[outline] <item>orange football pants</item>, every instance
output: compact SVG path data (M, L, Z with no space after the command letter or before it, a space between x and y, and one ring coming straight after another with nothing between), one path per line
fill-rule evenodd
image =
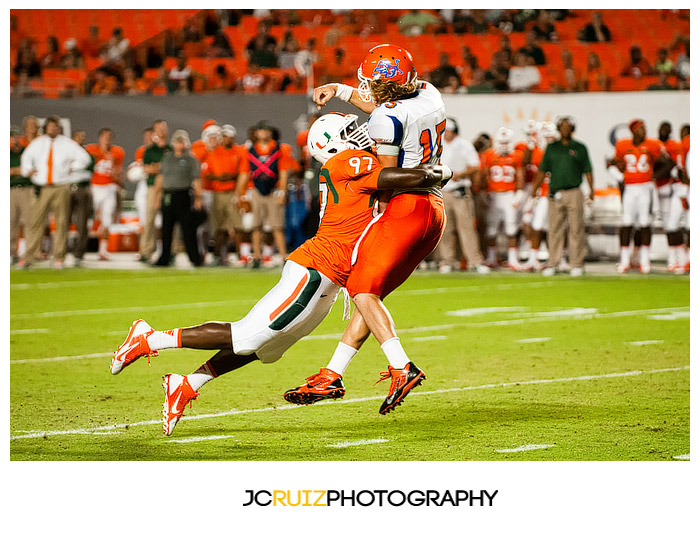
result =
M369 293L377 295L382 299L404 282L416 268L438 245L445 227L445 214L443 201L440 197L430 194L419 194L405 193L392 198L383 214L371 226L359 246L357 259L347 280L346 287L351 297L359 293Z

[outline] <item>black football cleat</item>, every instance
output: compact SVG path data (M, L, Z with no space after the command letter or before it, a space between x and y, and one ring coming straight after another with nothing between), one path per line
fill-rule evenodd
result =
M403 369L398 369L388 366L388 372L381 373L381 378L375 383L391 378L391 384L389 394L380 407L379 413L383 415L388 413L401 404L404 399L414 387L421 385L426 378L425 373L410 361Z

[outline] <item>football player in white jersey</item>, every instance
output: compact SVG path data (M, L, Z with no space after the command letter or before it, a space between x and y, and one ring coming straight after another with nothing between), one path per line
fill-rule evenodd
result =
M392 192L385 210L374 219L356 245L353 267L345 288L357 307L327 367L308 379L306 383L285 393L285 399L295 404L309 404L329 397L329 386L342 380L342 375L352 359L371 332L378 341L389 362L388 373L383 373L381 379L392 379L389 394L380 408L380 414L386 414L400 404L408 393L425 379L425 373L410 361L399 340L391 317L381 301L407 279L420 262L435 249L444 231L445 217L441 188L437 185L427 189L400 189ZM359 86L355 89L341 84L328 84L314 89L314 101L320 108L335 96L370 114L368 125L369 136L375 141L377 155L382 165L412 168L424 163L439 163L446 120L445 107L439 91L429 83L417 80L412 56L405 48L384 44L371 48L358 69ZM379 205L380 212L387 199L382 199Z

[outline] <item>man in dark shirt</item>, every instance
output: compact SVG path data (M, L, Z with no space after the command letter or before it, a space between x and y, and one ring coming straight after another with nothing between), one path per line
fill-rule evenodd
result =
M431 72L431 80L433 85L438 88L443 88L447 86L450 79L452 76L459 78L459 74L457 70L449 61L449 56L446 52L441 52L439 58L439 66Z
M543 50L537 43L536 35L534 31L530 31L525 34L525 45L518 50L518 52L522 53L532 58L537 66L541 66L546 64L546 58Z
M592 14L592 21L585 26L579 33L579 40L586 42L609 42L611 39L611 33L608 27L603 22L602 12L597 11Z

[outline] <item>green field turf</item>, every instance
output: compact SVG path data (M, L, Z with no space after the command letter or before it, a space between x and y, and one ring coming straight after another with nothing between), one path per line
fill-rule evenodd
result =
M343 329L341 299L314 334L298 343L276 364L253 363L207 384L169 439L163 436L160 420L162 401L161 376L167 372L190 373L214 352L166 349L148 365L144 358L115 377L108 372L109 360L135 318L145 318L155 329L168 329L214 320L238 320L278 279L279 271L204 269L193 271L167 270L135 271L88 270L12 272L10 281L11 419L10 459L14 460L670 460L690 454L689 278L664 276L597 276L545 278L526 274L477 276L417 273L385 301L396 321L403 345L415 363L425 370L428 378L388 417L377 412L388 391L389 381L373 385L388 364L375 340L369 340L344 376L347 392L344 400L303 407L288 405L281 395L326 364ZM530 445L550 447L507 452Z

